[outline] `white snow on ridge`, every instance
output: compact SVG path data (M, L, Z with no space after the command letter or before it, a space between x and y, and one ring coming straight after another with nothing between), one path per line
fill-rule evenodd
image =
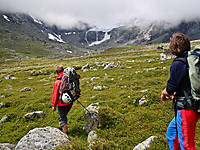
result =
M41 22L37 20L31 15L29 14L32 18L34 21L35 22L42 25L42 22Z
M48 33L48 37L50 40L54 40L57 41L61 43L65 43L65 41L63 41L63 38L62 40L61 35L56 35L54 32L54 35L50 33Z
M67 50L67 52L72 54L74 52Z
M10 22L9 18L5 15L3 15L3 18L9 22Z
M65 33L65 35L69 35L74 34L75 36L76 32L67 32L69 33Z

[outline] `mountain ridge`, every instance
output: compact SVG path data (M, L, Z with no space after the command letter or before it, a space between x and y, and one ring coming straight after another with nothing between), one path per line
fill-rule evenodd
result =
M128 26L121 26L110 29L104 30L98 28L89 24L80 22L82 28L75 27L68 29L62 29L55 25L50 26L44 22L36 18L29 14L11 13L0 12L0 33L2 34L0 39L1 43L5 40L12 40L12 38L25 40L36 41L40 42L44 45L50 45L50 47L55 47L48 52L50 53L56 53L53 55L57 55L57 53L67 53L75 51L76 54L69 56L70 57L88 55L96 53L98 51L105 50L114 47L127 46L144 45L149 44L164 43L169 42L170 36L175 32L182 32L186 34L191 40L196 40L200 39L200 20L188 21L190 22L184 21L174 26L170 26L166 23L162 23L158 24L154 23L150 23L145 26L145 22L139 21ZM73 50L65 47L73 47ZM59 49L57 45L62 45ZM2 47L5 48L5 45L2 44ZM43 48L46 49L46 47Z

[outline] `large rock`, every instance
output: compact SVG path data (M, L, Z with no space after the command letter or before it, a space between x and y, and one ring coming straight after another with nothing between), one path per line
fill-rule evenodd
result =
M141 143L139 143L136 147L135 146L133 150L147 150L145 149L150 148L150 144L155 140L153 139L158 137L156 136L152 136L150 137Z
M70 142L68 137L67 135L56 128L50 127L45 127L43 128L36 128L28 132L18 143L15 149L16 150L51 150L56 149L56 147L63 145Z
M0 143L0 150L14 150L15 149L15 145L7 143Z
M85 118L86 120L85 125L83 129L85 129L87 133L87 134L91 131L95 129L99 124L99 115L98 117L99 106L98 108L99 103L94 103L90 104L87 108L88 111L86 111Z
M92 142L92 141L98 137L98 136L94 130L90 131L90 133L88 135L88 140L87 138L88 142L88 143Z

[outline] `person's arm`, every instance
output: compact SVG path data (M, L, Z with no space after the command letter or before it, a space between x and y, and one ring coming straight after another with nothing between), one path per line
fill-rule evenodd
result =
M180 86L183 81L185 75L186 69L186 65L180 61L177 61L173 62L170 68L170 77L167 83L167 84L166 88L162 91L161 98L161 100L166 101L170 99L171 100L173 100L175 95L178 90L179 88L180 90Z
M57 102L59 95L59 85L57 81L56 82L55 84L54 84L52 96L52 111L55 111L56 109Z

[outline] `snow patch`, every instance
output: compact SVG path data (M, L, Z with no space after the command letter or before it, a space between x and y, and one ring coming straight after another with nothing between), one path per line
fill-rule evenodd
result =
M74 52L67 50L67 52L72 54Z
M9 22L10 22L9 18L5 15L3 15L3 18Z
M65 41L63 41L63 38L62 40L61 35L58 35L54 33L54 35L50 33L48 33L48 37L50 40L54 40L60 42L61 43L65 43Z
M41 22L37 20L31 15L29 14L32 18L34 21L35 22L42 25L42 22Z
M69 33L65 33L65 35L69 35L74 34L75 36L76 32L67 32Z

